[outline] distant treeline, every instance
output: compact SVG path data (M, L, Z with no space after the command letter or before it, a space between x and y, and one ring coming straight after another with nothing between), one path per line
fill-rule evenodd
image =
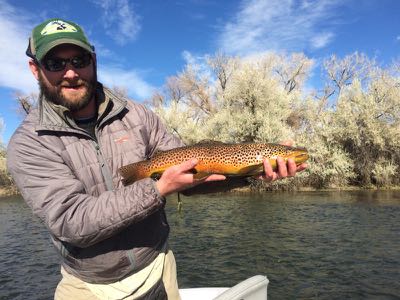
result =
M5 150L3 146L0 146L0 188L3 187L9 187L13 186L13 182L11 178L6 169L6 154Z
M293 140L296 145L306 147L310 153L309 168L294 178L265 185L255 181L254 186L258 189L295 189L299 187L326 188L343 188L348 186L371 187L388 187L400 185L400 75L399 61L384 67L363 54L355 53L340 59L334 55L318 64L301 53L286 54L266 53L262 55L242 58L218 54L207 58L202 64L188 64L178 75L167 78L165 86L145 102L164 120L170 130L189 145L202 140L216 140L226 142L278 142ZM29 111L36 101L36 96L20 96L16 97L24 113ZM319 71L315 65L322 66L320 89L311 89L309 81L312 74ZM4 155L1 151L1 184L9 184L11 181L5 170ZM113 87L117 93L126 94L124 87Z
M311 157L308 170L296 178L267 185L258 185L257 188L290 189L298 187L329 188L353 186L366 187L388 187L400 184L399 168L400 164L400 66L398 62L386 67L379 66L376 62L363 54L355 53L342 59L332 56L319 64L322 68L321 86L319 90L310 88L309 81L311 74L317 72L314 61L299 52L289 55L272 53L251 57L241 58L218 54L207 58L203 64L186 66L182 72L167 79L164 88L153 96L150 103L172 131L189 144L205 139L217 140L227 142L280 142L291 139L298 145L308 147Z

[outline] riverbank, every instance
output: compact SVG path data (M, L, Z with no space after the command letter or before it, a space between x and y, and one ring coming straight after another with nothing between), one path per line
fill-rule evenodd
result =
M352 186L348 186L346 187L340 187L330 188L318 189L310 187L303 187L296 190L297 191L301 192L324 191L345 191L368 190L400 190L400 186L380 187L362 187ZM12 187L0 187L0 198L3 197L20 194L19 193L18 189L14 186L10 186ZM236 193L253 193L256 191L255 190L248 187L240 187L242 188L237 188L231 191L231 192ZM258 192L262 192L264 191L260 191Z
M3 197L14 195L20 194L19 193L19 192L15 186L11 186L9 187L0 187L0 198Z
M366 190L375 191L396 190L400 190L400 185L382 186L377 186L373 185L367 186L359 186L350 185L346 186L334 186L322 188L317 188L309 186L297 186L292 189L285 189L285 186L270 189L266 188L250 186L240 187L232 189L230 192L241 192L245 193L264 192L268 191L271 192L283 192L281 191L288 192L322 192L345 191L361 191Z

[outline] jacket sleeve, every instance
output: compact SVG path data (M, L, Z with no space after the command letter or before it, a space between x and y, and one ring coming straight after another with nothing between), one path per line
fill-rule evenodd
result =
M83 185L76 177L71 169L65 164L61 154L52 147L47 139L41 139L36 134L24 129L19 129L10 141L7 151L7 161L8 169L23 197L33 211L45 224L51 232L53 236L60 240L82 248L90 246L114 235L133 223L139 222L163 207L166 200L158 194L152 179L143 179L129 186L119 188L115 190L103 192L97 197L87 194Z

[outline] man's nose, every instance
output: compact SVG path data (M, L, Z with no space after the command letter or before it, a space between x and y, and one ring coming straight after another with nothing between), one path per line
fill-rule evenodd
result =
M73 78L79 77L79 75L73 67L69 64L67 64L66 67L66 69L63 77L66 78L72 79Z

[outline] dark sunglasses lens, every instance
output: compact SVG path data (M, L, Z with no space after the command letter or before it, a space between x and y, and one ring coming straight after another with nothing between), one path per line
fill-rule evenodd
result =
M74 57L69 59L57 58L51 58L45 59L42 63L45 68L49 71L55 72L63 70L68 62L70 62L73 67L78 69L86 67L91 63L91 55L89 54L85 54L83 55Z
M90 64L91 60L91 56L89 55L81 55L83 56L78 56L70 59L71 64L76 68L82 68L86 67Z
M43 61L43 63L44 67L49 71L55 72L56 71L60 71L64 69L66 64L66 60L58 58L50 58Z

